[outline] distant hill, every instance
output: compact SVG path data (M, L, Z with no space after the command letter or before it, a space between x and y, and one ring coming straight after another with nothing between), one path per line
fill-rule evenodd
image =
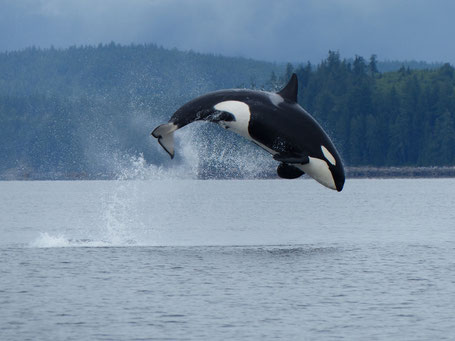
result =
M2 158L0 173L10 178L19 177L45 178L66 176L97 177L109 176L117 170L115 155L143 153L148 162L157 163L164 162L169 157L150 148L151 141L150 132L158 122L167 121L172 113L183 103L196 96L209 91L224 88L262 86L269 80L272 73L282 73L284 66L242 58L235 58L165 49L154 45L140 45L122 46L112 43L107 45L68 48L63 50L30 48L23 51L0 53L0 154Z
M42 50L34 48L0 54L0 178L60 179L65 178L110 178L118 176L129 164L140 164L160 172L169 165L184 164L197 168L196 173L202 177L237 177L274 176L275 162L264 152L241 139L212 125L192 125L179 132L177 158L171 162L149 133L155 126L166 121L181 104L198 95L217 89L237 87L278 90L295 71L299 78L299 102L314 115L332 137L347 166L455 166L455 79L453 66L410 62L378 62L374 57L367 61L360 57L350 60L341 60L337 52L329 52L328 57L318 65L282 65L241 58L235 58L165 49L154 45L140 45L122 46L112 43L105 45Z

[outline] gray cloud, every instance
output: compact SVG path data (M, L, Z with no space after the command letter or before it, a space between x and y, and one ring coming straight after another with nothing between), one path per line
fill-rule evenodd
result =
M0 0L0 50L13 50L33 45L45 47L95 44L113 41L126 44L133 43L156 43L164 46L275 61L318 61L325 57L329 49L339 51L344 56L350 57L356 54L368 57L375 52L381 59L411 59L431 61L455 61L455 47L451 42L451 32L455 31L452 16L455 11L455 2L448 0L427 1L423 0L261 0L239 0L223 1L201 0Z

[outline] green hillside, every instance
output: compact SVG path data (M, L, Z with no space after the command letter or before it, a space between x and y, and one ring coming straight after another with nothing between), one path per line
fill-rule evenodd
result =
M317 65L280 65L241 58L234 58L164 49L153 45L120 46L112 43L95 47L75 47L63 50L30 48L23 51L0 53L0 178L109 178L115 176L125 159L142 155L147 163L155 166L169 165L168 157L148 134L156 125L167 120L180 105L198 95L216 89L240 87L278 90L294 71L299 77L299 101L324 127L337 145L346 164L352 166L455 166L455 80L453 67L447 64L437 67L431 64L418 70L402 67L395 71L380 73L375 57L365 61L361 56L351 60L341 60L337 52L329 52L328 58ZM246 163L264 159L261 151L233 135L209 125L201 127L193 137L209 157L198 161L211 176L241 176ZM233 164L236 151L249 156ZM266 174L273 172L274 163L263 164ZM174 164L182 162L182 153L178 153Z

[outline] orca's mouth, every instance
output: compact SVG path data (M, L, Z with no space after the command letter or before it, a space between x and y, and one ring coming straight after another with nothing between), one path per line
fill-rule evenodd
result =
M341 192L344 186L345 181L345 177L343 169L338 169L332 172L334 179L336 190L339 192Z
M341 182L336 182L336 190L339 192L341 192L344 186L344 180Z

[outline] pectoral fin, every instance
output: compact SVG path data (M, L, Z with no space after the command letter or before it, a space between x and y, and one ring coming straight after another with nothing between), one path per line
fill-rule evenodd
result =
M282 152L284 153L280 153L273 156L274 159L281 162L291 164L305 164L309 163L309 158L307 154L302 153Z
M299 177L304 174L304 172L296 167L285 163L280 163L277 169L277 173L279 177L286 179L295 179Z

